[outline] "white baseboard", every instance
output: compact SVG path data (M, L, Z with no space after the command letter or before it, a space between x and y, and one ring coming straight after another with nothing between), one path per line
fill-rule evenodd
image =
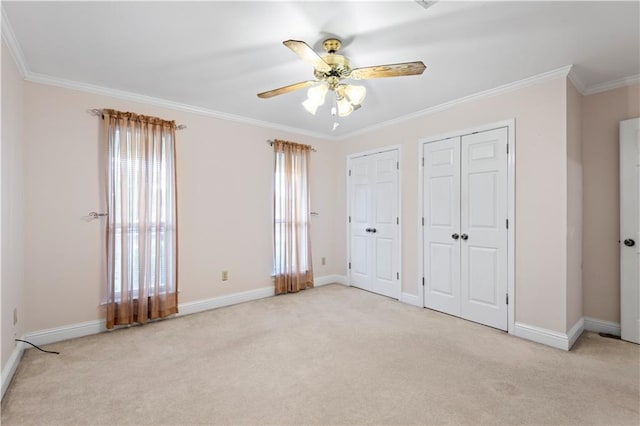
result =
M617 336L621 336L621 328L620 323L616 323L612 322L588 317L584 317L584 330L600 333L606 333Z
M104 319L90 321L27 333L24 338L34 344L40 346L80 337L96 334L107 331L106 324ZM228 306L253 300L269 297L274 295L274 287L266 287L258 289L191 302L179 304L178 308L179 312L176 316L188 315L221 307Z
M274 287L270 286L252 290L215 297L213 298L179 304L179 312L177 316L189 315L213 309L251 301L272 296L276 293Z
M407 304L419 307L423 307L423 306L418 295L415 295L403 292L400 297L400 301Z
M569 342L569 336L566 334L530 325L516 322L515 327L514 334L518 337L522 338L563 350L569 350L570 347Z
M1 377L1 398L3 398L6 392L18 366L23 354L26 345L21 342L16 342L18 343L14 349L5 366L2 370Z
M567 333L568 341L568 346L567 350L571 349L576 341L584 331L585 328L584 323L584 318L581 317Z
M347 277L339 274L335 274L333 275L329 275L318 277L314 277L314 286L316 287L334 283L338 283L344 285L348 285L347 281Z
M516 323L515 332L516 336L561 349L565 350L569 350L584 331L589 331L599 333L606 333L617 336L621 336L621 331L620 324L608 321L587 317L583 317L565 334L532 326L520 323Z
M94 320L53 328L40 330L25 334L24 339L38 346L45 345L71 339L100 333L106 331L106 324L104 319L99 320Z

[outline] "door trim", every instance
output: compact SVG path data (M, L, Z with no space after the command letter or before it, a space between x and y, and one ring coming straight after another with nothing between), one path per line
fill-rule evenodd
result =
M500 128L507 127L507 141L509 150L507 154L507 217L509 225L507 232L507 262L508 266L507 279L507 288L509 300L508 307L508 334L515 334L515 304L516 300L515 283L515 171L516 164L515 159L516 148L515 133L515 118L482 125L470 128L454 131L419 139L417 141L419 153L417 164L418 170L418 229L421 230L418 240L418 295L420 302L420 306L424 307L424 278L425 274L423 261L424 257L424 232L422 222L424 216L423 207L423 194L424 168L421 161L424 156L424 144L437 141Z
M349 266L351 259L350 243L351 225L349 221L350 211L350 201L351 191L349 179L349 169L351 160L355 158L396 150L398 153L398 191L397 195L398 199L398 217L400 218L398 228L398 267L400 276L398 281L399 289L399 296L398 300L402 300L403 280L403 272L402 268L403 264L402 245L402 227L403 223L402 216L402 170L403 165L402 156L402 145L390 145L383 147L369 150L356 153L348 154L347 157L345 173L346 189L346 234L347 262L346 269L347 285L351 287L351 270Z

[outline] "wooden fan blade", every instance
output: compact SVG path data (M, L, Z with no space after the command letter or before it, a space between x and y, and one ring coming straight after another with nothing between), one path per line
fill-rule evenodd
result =
M307 87L308 87L318 82L310 79L309 81L300 82L298 83L282 87L272 90L264 92L257 94L258 97L264 99L270 98L276 96L287 93Z
M303 41L291 40L287 40L282 43L303 59L313 65L315 69L323 72L327 72L331 71L331 67L314 51Z
M350 78L358 80L378 78L389 77L407 76L414 75L419 75L423 73L426 67L422 61L418 61L412 62L376 66L360 68L355 69L351 71Z

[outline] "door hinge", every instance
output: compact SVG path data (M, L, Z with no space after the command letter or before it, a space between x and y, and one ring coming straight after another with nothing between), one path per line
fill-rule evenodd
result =
M424 166L424 157L422 157L422 161L421 162L423 168Z
M396 276L397 274L397 280L399 280L399 272L397 272Z
M507 293L506 295L506 303L508 306L509 302L509 298Z
M425 279L426 278L422 277L422 284L423 288L425 284Z
M351 262L349 262L348 265L348 269L351 269Z
M351 223L351 216L348 217L348 222Z
M509 144L507 144L506 147L506 152L508 155L509 151Z
M399 226L399 217L395 218L397 219L397 223Z
M506 219L506 229L509 229L509 221L510 220Z
M348 175L351 176L351 171L349 168Z
M397 170L399 170L399 163L397 160Z
M424 218L423 216L421 220L422 226L424 226Z

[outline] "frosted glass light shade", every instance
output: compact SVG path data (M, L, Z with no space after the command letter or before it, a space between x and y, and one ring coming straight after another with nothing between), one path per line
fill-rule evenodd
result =
M310 113L315 116L317 110L320 105L317 101L316 99L309 98L302 102L303 107Z
M338 99L337 102L338 115L341 117L345 117L352 113L354 109L353 108L353 107L349 101L345 96L344 98Z
M366 87L362 86L347 85L344 90L345 95L349 98L350 103L354 105L360 105L363 101L366 95Z
M328 91L328 87L323 84L310 88L307 93L308 97L302 104L305 109L311 114L315 115L317 110L319 106L324 104L327 91Z
M325 84L320 84L312 88L308 89L308 98L316 100L318 105L324 104L325 98L328 88Z

